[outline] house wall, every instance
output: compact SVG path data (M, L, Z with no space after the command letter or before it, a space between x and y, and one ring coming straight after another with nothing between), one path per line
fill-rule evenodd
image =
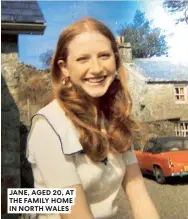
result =
M174 84L148 84L146 85L147 89L147 93L144 99L145 106L146 104L149 109L150 113L150 117L148 117L148 120L151 121L165 120L179 118L183 121L188 119L188 103L178 104L177 105L174 93ZM188 82L187 84L187 90L188 88Z
M2 156L2 177L1 192L1 196L2 206L1 204L2 214L3 218L6 218L7 206L7 188L15 188L20 187L20 132L19 130L20 128L19 111L17 107L17 96L19 79L19 75L17 71L18 55L18 37L15 35L10 36L6 35L2 35L2 54L2 65L1 69L2 79L2 92L1 96L2 100L2 150L1 148ZM7 215L7 218L14 218L14 215Z
M147 123L148 127L148 130L147 139L159 137L164 136L175 136L175 123L170 121L165 120L163 121L157 121L149 122Z
M154 83L152 84L146 83L146 79L139 73L133 64L124 64L125 68L128 75L128 83L132 98L133 102L133 113L140 121L148 122L166 120L173 119L188 120L188 82L185 84L187 92L187 99L186 103L176 103L174 91L174 86L178 86L177 84L167 83L160 84Z
M151 115L150 109L145 105L145 99L148 92L148 90L147 86L145 82L145 79L134 71L132 71L132 69L125 65L125 69L128 77L127 76L128 82L128 86L131 94L133 107L133 114L136 118L137 119L143 122L147 122Z
M177 104L174 93L174 84L147 84L146 79L140 72L136 67L133 62L124 65L128 76L128 83L133 103L133 114L136 118L138 120L147 124L148 134L148 138L160 136L175 136L175 124L177 124L178 120L183 121L188 120L188 104ZM188 83L187 85L187 91L188 89Z

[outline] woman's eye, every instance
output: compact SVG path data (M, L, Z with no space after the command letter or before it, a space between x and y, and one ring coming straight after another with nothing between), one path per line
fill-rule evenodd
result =
M101 57L107 58L110 57L110 54L106 54L108 53L104 54L101 54Z
M82 61L87 60L87 57L81 57L76 60L78 61Z

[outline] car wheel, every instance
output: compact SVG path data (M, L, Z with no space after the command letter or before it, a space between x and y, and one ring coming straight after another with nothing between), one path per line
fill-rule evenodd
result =
M154 167L153 171L156 181L160 184L164 184L166 181L165 177L162 171L159 167Z

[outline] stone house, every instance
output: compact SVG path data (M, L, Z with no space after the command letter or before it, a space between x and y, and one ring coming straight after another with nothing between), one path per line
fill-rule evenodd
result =
M188 63L178 62L174 60L167 58L134 59L132 59L131 51L131 47L129 43L122 43L120 49L120 53L122 57L124 64L128 74L128 79L129 87L131 91L133 102L133 110L134 114L140 121L145 122L149 124L149 137L154 137L164 135L188 136Z
M37 34L42 35L44 32L46 26L44 18L37 1L2 1L1 4L1 35L2 45L1 55L2 59L1 74L2 96L1 94L2 102L2 150L1 148L2 156L2 176L1 197L2 203L1 207L2 211L2 218L16 218L16 215L7 215L7 188L18 188L21 186L20 183L20 119L18 105L18 101L17 97L19 81L19 72L17 71L18 59L18 39L20 34Z

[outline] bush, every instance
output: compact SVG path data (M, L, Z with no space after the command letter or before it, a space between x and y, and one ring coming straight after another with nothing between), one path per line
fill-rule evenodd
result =
M18 71L19 71L20 78L18 98L22 105L26 104L28 99L29 99L30 104L34 104L45 105L52 97L52 92L50 80L50 75L49 70L38 70L34 67L29 65L20 64L17 70Z

